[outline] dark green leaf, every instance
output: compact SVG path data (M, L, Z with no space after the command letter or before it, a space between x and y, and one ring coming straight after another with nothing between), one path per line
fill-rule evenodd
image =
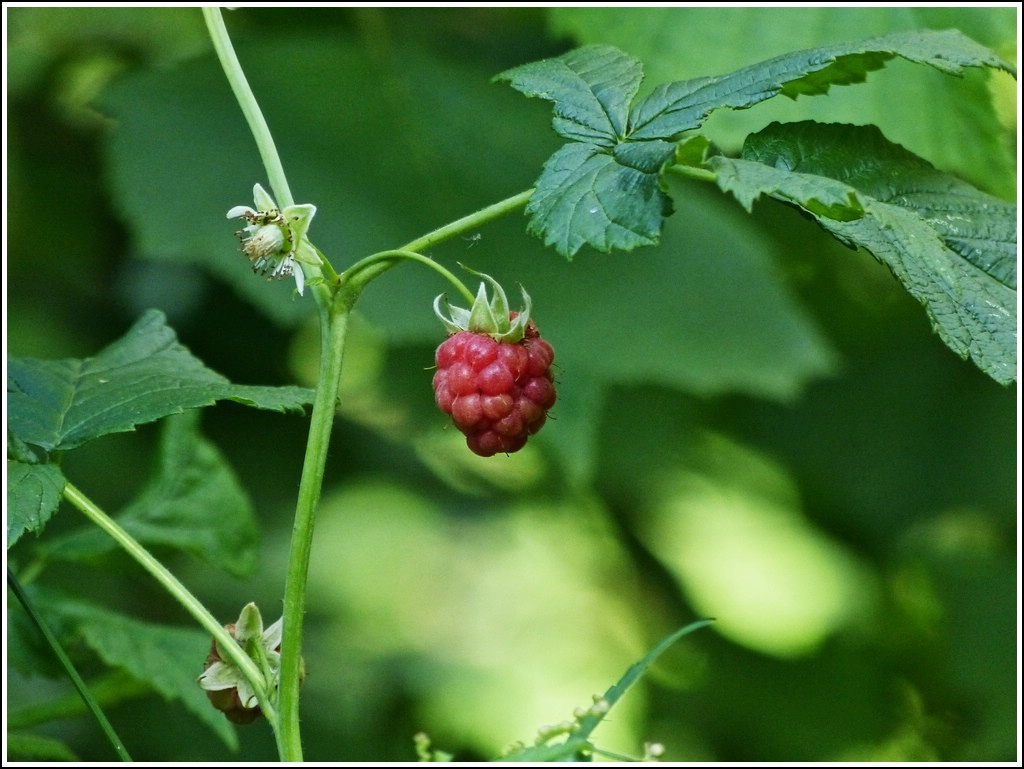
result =
M931 66L949 74L960 75L965 67L990 67L1015 73L1015 69L990 51L954 30L940 32L921 31L892 34L861 42L836 45L785 54L722 76L670 83L659 86L631 111L628 136L632 139L668 139L698 127L711 112L719 108L745 109L780 94L795 98L800 95L817 95L827 93L831 85L845 85L864 81L868 72L879 69L896 56Z
M725 75L663 84L630 109L642 78L640 62L608 45L586 46L559 57L519 67L499 75L528 96L539 96L554 102L556 132L574 142L556 152L545 166L527 211L532 216L529 229L570 259L584 243L604 252L616 247L627 250L657 242L663 217L672 211L656 177L672 153L669 143L701 125L716 108L746 109L782 93L790 97L827 93L831 85L856 83L897 55L958 76L965 67L991 67L1013 72L1012 67L990 51L955 31L919 31L887 35L862 42L841 44L786 54ZM856 201L845 200L817 208L823 215L843 218L856 215ZM628 122L623 129L623 111L628 109ZM620 200L632 194L634 202ZM606 158L610 151L615 163Z
M876 128L803 123L788 125L774 124L748 140L742 159L713 158L710 165L718 174L719 185L749 206L762 193L798 205L813 214L821 225L847 244L865 248L888 267L911 294L922 303L942 340L961 357L968 357L995 380L1005 385L1016 380L1016 208L985 194L940 171L900 147L887 142ZM836 211L829 203L845 197L863 204L863 217L829 216Z
M574 50L562 56L520 66L499 74L494 80L507 80L512 87L530 97L540 97L554 102L554 127L557 133L567 139L610 147L625 134L630 104L638 91L643 75L640 61L611 46L594 45Z
M530 217L529 232L544 238L546 244L555 246L559 252L570 257L584 244L605 252L615 248L626 250L656 243L661 229L662 219L671 209L670 199L661 189L658 174L638 169L636 165L651 166L660 151L661 164L672 155L675 146L660 142L636 145L636 151L608 154L595 145L573 142L562 147L548 161L527 207ZM619 162L622 155L631 165Z
M1016 9L972 6L814 6L807 4L788 8L736 6L724 7L663 6L654 8L566 6L548 11L553 30L579 42L612 44L642 60L647 81L656 84L729 72L787 52L846 43L914 29L957 30L1007 57L1017 42ZM997 116L993 100L1008 100L1007 114L1016 114L1016 85L1009 75L976 72L962 78L948 77L933 68L919 68L900 60L875 77L866 88L832 89L828 99L772 99L750 110L717 110L703 126L727 155L738 153L746 136L770 123L810 120L880 126L885 135L935 164L1006 200L1016 198L1015 124L1009 130Z
M191 408L210 405L225 398L260 408L282 411L299 410L313 399L312 391L295 387L280 388L232 385L226 378L210 370L181 345L159 311L148 311L123 338L109 346L95 357L83 360L44 361L20 357L9 360L8 383L9 428L23 441L49 451L70 449L105 434L134 430L136 426Z
M155 625L135 620L83 602L68 600L51 602L48 609L61 615L65 622L73 623L89 646L109 665L124 669L134 677L147 683L168 700L180 700L184 706L210 727L232 750L238 747L237 734L220 712L214 709L196 681L210 648L210 637L201 631Z
M118 522L142 544L169 546L189 552L239 577L249 576L257 565L258 530L250 502L229 466L215 446L202 438L197 429L198 412L194 411L167 419L164 426L155 472L145 488L134 502L118 516ZM105 533L91 527L51 542L47 551L48 555L71 559L89 558L115 550L116 544Z
M39 534L48 520L57 510L65 484L65 479L59 467L53 464L33 464L7 459L7 549L11 548L26 530Z

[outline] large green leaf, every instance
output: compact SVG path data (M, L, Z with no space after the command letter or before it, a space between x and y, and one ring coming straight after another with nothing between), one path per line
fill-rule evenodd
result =
M933 325L944 342L963 358L969 357L996 381L1005 384L1015 381L1017 360L1016 273L1017 246L1016 207L985 194L944 173L899 146L888 143L875 127L805 124L773 125L748 139L742 159L712 158L709 163L722 189L733 193L748 208L760 193L795 204L809 211L823 227L848 244L864 247L889 267L907 290L925 306ZM850 201L850 207L839 211L822 206L821 200ZM863 216L844 216L840 213L862 207Z
M166 419L164 425L155 470L141 494L116 518L123 528L143 545L168 546L187 551L239 577L249 576L257 565L258 530L250 501L228 464L215 446L202 438L197 429L199 411L192 411ZM95 526L48 542L47 555L70 559L90 558L117 549L114 541Z
M124 669L137 679L146 683L168 700L178 700L212 730L233 750L238 746L237 734L221 713L212 707L196 680L210 648L210 637L202 631L156 625L139 621L80 601L55 599L47 601L46 608L52 613L58 613L64 623L77 629L86 643L109 665Z
M206 367L181 345L159 311L149 311L121 338L94 357L83 360L46 361L17 357L8 361L8 427L20 440L48 451L70 450L92 439L111 433L134 430L136 426L191 408L210 405L219 400L232 400L261 409L297 411L312 401L313 391L296 387L268 387L235 385Z
M834 46L900 32L955 29L1010 58L1018 35L1015 8L894 6L746 7L590 7L569 5L547 11L554 31L583 44L610 44L641 59L651 89L657 84L730 72L795 50ZM972 181L976 186L1011 200L1017 191L1016 162L1012 151L1015 128L1002 126L994 108L991 88L1016 94L1015 84L1009 76L974 72L963 78L950 78L933 69L916 69L900 60L856 89L832 89L828 99L773 99L748 110L718 110L709 117L704 130L729 154L738 153L746 136L773 121L788 122L807 120L878 125L887 136L940 167Z
M899 33L862 42L789 53L722 76L663 84L630 108L624 125L623 114L637 91L642 73L640 61L610 46L591 45L551 59L517 67L496 76L529 96L539 96L554 102L556 132L574 142L558 152L545 166L527 210L532 217L530 228L570 259L584 243L604 252L616 247L628 250L657 242L661 220L672 208L658 181L660 170L674 156L673 140L700 126L710 113L720 108L745 109L778 95L825 94L831 85L862 82L870 70L879 69L896 55L958 76L967 66L1014 70L994 53L954 31Z

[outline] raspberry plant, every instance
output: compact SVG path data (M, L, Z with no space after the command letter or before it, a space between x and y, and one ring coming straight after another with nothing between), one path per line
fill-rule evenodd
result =
M233 723L268 730L281 761L304 759L303 731L318 709L300 709L300 699L356 675L360 650L353 646L351 668L335 671L311 656L306 627L318 619L314 541L332 549L333 567L355 577L396 553L417 567L402 584L410 591L438 560L454 571L456 587L485 582L500 558L444 557L467 524L434 539L394 497L377 506L364 486L350 492L371 514L354 535L339 522L329 493L328 455L358 441L349 430L333 437L337 413L415 451L418 463L468 499L497 497L546 463L565 472L561 493L578 495L580 516L561 529L556 505L537 495L530 504L550 515L530 519L543 541L511 528L500 539L531 541L538 550L499 602L530 587L530 603L559 602L558 586L528 582L539 561L567 562L566 578L587 570L593 586L621 582L621 554L594 546L602 569L545 548L553 541L595 538L588 483L608 499L608 511L635 507L650 520L616 519L634 546L690 591L689 615L716 614L727 590L707 595L695 573L700 538L718 517L735 531L752 502L788 511L792 495L771 467L695 424L696 439L678 438L679 411L659 409L664 393L643 391L624 409L616 399L638 382L667 382L702 397L732 390L783 399L829 367L815 337L753 312L743 330L755 343L735 355L711 290L722 283L739 294L758 277L752 272L683 273L693 284L639 279L672 239L672 223L706 233L694 206L712 191L755 217L769 199L773 217L811 222L841 245L877 259L916 302L943 344L998 386L1016 384L1016 206L959 178L973 169L928 161L872 125L807 119L767 121L730 150L728 116L783 99L830 103L837 90L900 61L906 77L968 77L982 71L1017 73L1003 58L955 29L900 31L795 50L721 74L691 71L644 88L645 59L614 46L567 10L552 10L585 44L503 69L493 83L552 104L558 147L533 169L527 190L485 189L471 212L437 228L402 210L425 234L412 238L345 186L336 200L304 188L297 204L285 168L259 103L276 104L285 154L309 152L318 167L332 160L318 149L324 131L296 105L330 89L324 50L277 37L245 52L251 87L218 10L203 10L220 71L169 70L109 92L102 107L122 116L106 155L119 204L143 252L200 264L281 324L314 316L320 344L307 386L238 384L208 367L179 340L163 308L144 309L126 334L89 358L8 357L8 543L12 659L33 672L53 672L55 659L119 757L128 758L137 734L114 728L104 709L147 692L181 704L233 749L240 744ZM236 579L252 579L260 564L253 506L220 448L199 433L199 411L232 403L280 415L310 414L283 574L257 606L246 585L204 590L186 586L175 552L195 555ZM668 635L589 706L500 753L505 760L554 761L609 755L591 736L627 691L682 636L709 623L699 619ZM152 472L114 516L79 482L69 454L160 422ZM208 153L188 105L226 102L225 74L266 173L240 148L203 157L182 196L168 183L179 175L174 153L152 151L163 135L192 136L189 152ZM131 562L132 578L167 593L200 629L156 623L123 607L106 608L77 583L47 578L63 564L118 575ZM348 351L358 360L362 314L400 339L429 340L437 354L417 359L383 395L342 365ZM65 742L35 733L32 728L77 706L57 702L10 711L8 751L19 758L74 758ZM358 187L423 159L398 149L369 160L350 150L344 160ZM789 636L755 642L738 612L726 612L717 626L724 638L784 657L808 652ZM569 280L552 265L516 257L531 248L514 216L525 212L526 232L573 267ZM432 383L435 402L466 440L456 447L442 414L414 420L393 404L428 399ZM371 580L343 598L352 617L382 611ZM420 635L439 634L452 654L458 645L433 624L387 632L416 648ZM452 98L442 122L457 133L490 116L461 112ZM666 512L682 493L711 500L700 517ZM518 96L513 149L520 151L535 119ZM597 414L589 381L600 375L613 383L608 410ZM738 572L746 559L730 540L711 545ZM612 436L599 450L573 452L597 428ZM327 110L357 133L362 109ZM459 260L482 282L474 294L450 265ZM422 759L447 758L417 734L414 747ZM522 283L523 306L513 310L502 284ZM794 523L774 519L757 537L767 542ZM380 551L369 552L358 539L378 524ZM236 223L240 252L232 247L224 213ZM208 198L228 187L253 200ZM478 616L447 623L470 635ZM276 469L286 461L277 451L258 465ZM749 471L740 481L721 469L734 463ZM436 295L442 282L466 308ZM85 515L86 526L69 522L65 507ZM826 617L815 644L839 626ZM837 566L820 583L844 581ZM417 189L444 197L446 184ZM618 450L620 435L642 437ZM482 554L493 536L477 536ZM700 321L687 330L685 311Z

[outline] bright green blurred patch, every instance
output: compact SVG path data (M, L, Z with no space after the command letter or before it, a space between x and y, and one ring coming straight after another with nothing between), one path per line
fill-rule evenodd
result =
M531 740L539 726L571 718L574 707L590 705L589 694L606 690L645 651L634 608L637 604L624 556L605 525L601 510L585 500L558 504L540 502L502 511L462 510L462 516L446 515L437 505L408 490L381 482L362 482L324 498L310 578L311 600L328 619L323 652L336 660L320 659L324 669L361 657L360 667L391 659L419 681L421 727L433 734L441 724L487 755L496 755L513 740ZM597 734L598 746L635 755L644 737L637 732L644 704L642 690L631 692ZM340 686L338 676L316 686ZM360 697L349 685L344 697Z
M765 653L788 657L810 653L831 634L862 618L870 603L871 591L868 571L842 546L811 527L800 515L797 500L784 473L763 457L724 438L709 434L696 452L696 465L682 468L665 482L663 497L644 526L642 538L682 584L697 611L717 618L714 628L739 644Z

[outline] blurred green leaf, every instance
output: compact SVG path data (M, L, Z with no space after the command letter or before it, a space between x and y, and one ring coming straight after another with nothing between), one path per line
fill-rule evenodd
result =
M820 224L848 244L864 247L890 268L908 291L924 305L934 327L946 344L963 358L969 357L984 371L1003 385L1016 379L1016 207L978 191L886 140L875 127L804 124L772 125L748 140L740 161L717 156L709 162L722 189L734 193L749 208L752 200L762 193L799 205L814 215ZM846 187L845 197L853 203L863 196L864 217L850 218L821 205L821 198L839 200L845 195L833 180ZM826 177L819 185L813 176Z
M196 680L210 647L210 638L203 632L141 622L84 602L68 599L47 599L47 612L60 614L63 622L71 623L81 634L85 642L109 665L122 668L136 678L146 682L167 699L181 701L184 706L214 731L232 751L238 747L237 733L220 712L214 709Z
M21 440L49 451L72 449L88 441L110 433L134 430L136 426L191 408L210 405L225 398L258 408L281 411L298 410L312 401L312 391L296 387L267 387L234 385L206 367L181 345L159 311L148 311L125 336L94 357L82 360L44 361L22 357L8 360L8 393L9 427Z
M51 762L81 762L80 758L61 740L17 731L7 730L5 738L5 760L20 761Z
M126 531L143 544L167 546L186 551L238 577L250 576L257 565L259 534L251 503L228 464L215 446L202 438L198 430L199 411L192 411L166 419L164 424L154 472L141 494L116 518ZM114 550L118 547L106 533L90 528L49 541L45 549L48 556L76 560L91 558Z

